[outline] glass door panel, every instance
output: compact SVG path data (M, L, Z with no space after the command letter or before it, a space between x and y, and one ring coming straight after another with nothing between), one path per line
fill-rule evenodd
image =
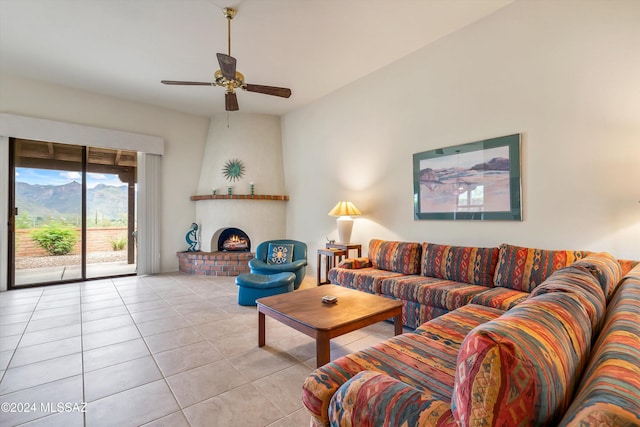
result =
M41 284L49 284L94 278L136 274L135 216L137 152L17 139L12 139L12 164L14 175L10 192L14 210L11 239L13 287Z
M79 146L16 139L13 144L14 178L14 246L14 286L19 286L66 281L82 278L82 217L83 195L82 173L84 148Z
M87 277L91 278L130 274L136 274L134 233L135 229L135 192L137 153L133 151L116 150L103 148L87 147Z

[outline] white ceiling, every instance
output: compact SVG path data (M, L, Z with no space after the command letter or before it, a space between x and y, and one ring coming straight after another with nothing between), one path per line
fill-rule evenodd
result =
M177 80L212 81L213 72L218 69L215 53L227 51L226 20L220 10L226 6L236 7L239 13L231 23L231 53L248 83L288 87L292 89L293 97L286 99L256 93L240 92L238 96L240 111L280 115L316 100L396 60L509 4L515 0L183 0L0 0L0 72L51 82L80 89L207 116L224 111L224 88L202 86L166 86L159 83L162 79Z

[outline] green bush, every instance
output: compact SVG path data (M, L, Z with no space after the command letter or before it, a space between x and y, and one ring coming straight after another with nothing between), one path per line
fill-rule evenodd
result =
M72 228L66 227L56 224L52 224L43 227L32 232L31 236L35 242L49 253L49 255L65 255L71 252L78 239L76 233Z
M127 245L127 238L124 236L120 236L116 238L110 238L109 240L113 251L117 251L125 249Z
M27 214L23 212L16 216L15 219L15 228L18 229L27 229L32 227L34 223L34 220Z

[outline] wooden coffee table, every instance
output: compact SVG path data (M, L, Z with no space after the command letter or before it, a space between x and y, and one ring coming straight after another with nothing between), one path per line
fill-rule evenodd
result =
M265 314L307 335L316 339L316 351L317 367L322 366L330 361L330 339L390 318L394 317L395 335L402 334L402 305L401 301L391 299L333 285L324 286L294 291L294 292L261 298L256 301L259 315L259 347L263 347L265 343ZM338 297L338 302L334 304L323 303L321 298L325 295L332 295Z

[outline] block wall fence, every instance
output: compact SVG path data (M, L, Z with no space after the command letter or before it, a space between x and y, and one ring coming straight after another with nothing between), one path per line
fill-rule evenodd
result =
M123 237L127 236L127 227L100 227L96 228L87 228L87 252L94 252L112 251L111 240L118 240ZM16 232L16 257L41 256L48 256L47 252L36 244L36 243L31 237L31 233L35 229L18 229ZM77 242L71 254L76 254L80 253L80 241ZM80 229L75 229L79 237L80 235Z

